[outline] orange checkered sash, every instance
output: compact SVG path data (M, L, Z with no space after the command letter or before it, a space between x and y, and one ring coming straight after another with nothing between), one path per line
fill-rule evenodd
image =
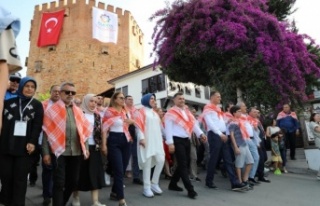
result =
M284 118L288 116L290 116L295 119L297 119L297 116L295 112L290 112L289 114L282 111L277 115L277 120Z
M230 125L233 124L235 124L239 126L243 139L247 139L250 138L250 137L245 126L245 123L243 119L239 118L234 118L234 117L230 119Z
M127 116L127 112L124 108L120 111L118 111L114 108L113 107L109 107L105 112L103 119L103 132L107 132L109 131L111 126L114 125L115 122L120 119L123 121L128 118ZM129 131L129 125L125 123L123 123L123 130L125 134L128 141L129 141L132 139L130 134Z
M135 116L134 121L135 119L135 124L142 132L143 133L145 132L145 128L146 114L145 108L143 107L144 108L140 108L138 113Z
M45 110L43 124L43 130L46 134L48 138L48 141L52 150L54 154L58 157L65 151L66 133L66 125L67 115L66 106L63 101L59 100L59 101L55 103L51 106ZM85 117L81 109L73 104L72 109L74 116L78 134L80 139L81 148L85 156L87 155L86 150L85 143L91 134L93 130L89 122Z
M199 119L198 117L199 122L203 123L205 129L207 130L207 125L205 121L204 116L211 112L216 112L218 116L218 118L223 118L224 116L224 114L220 107L219 107L215 105L210 103L210 104L205 105L205 106L202 113L199 117Z
M257 128L259 123L259 120L256 118L254 118L249 115L247 117L247 122L248 120L250 124L255 128Z
M186 112L187 118L186 120L180 109L176 106L174 106L167 111L165 115L165 119L169 119L173 121L175 124L179 125L186 130L189 135L190 138L191 136L195 122L196 122L195 118L189 110L187 106L184 107L184 111Z
M229 124L230 122L234 117L230 112L225 112L224 114L224 118L226 123Z

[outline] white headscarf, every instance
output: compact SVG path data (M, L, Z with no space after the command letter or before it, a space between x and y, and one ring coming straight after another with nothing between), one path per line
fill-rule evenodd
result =
M93 114L95 111L95 109L91 110L89 107L89 103L92 98L96 96L95 94L86 94L83 98L83 100L81 104L81 107L84 112L88 114Z

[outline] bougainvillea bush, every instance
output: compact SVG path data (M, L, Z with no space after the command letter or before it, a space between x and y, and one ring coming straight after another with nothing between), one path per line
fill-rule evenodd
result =
M187 0L183 1L179 0L156 13L150 18L157 21L154 33L154 50L156 54L156 64L159 64L170 79L183 82L193 82L197 84L214 86L222 92L224 96L235 97L237 87L242 91L245 101L256 104L273 105L287 101L303 102L306 98L305 90L307 86L306 77L312 77L316 79L320 77L320 69L317 64L317 56L308 52L307 45L317 47L311 38L306 35L300 35L294 32L290 24L286 22L280 22L276 17L268 13L267 0Z

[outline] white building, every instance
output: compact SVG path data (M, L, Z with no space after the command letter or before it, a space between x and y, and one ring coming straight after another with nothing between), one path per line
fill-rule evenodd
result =
M198 110L202 110L202 107L209 102L210 88L193 84L194 83L181 83L170 81L166 74L165 76L160 69L154 69L152 65L149 65L139 69L115 78L108 81L108 83L114 85L115 91L122 91L126 95L130 95L133 97L135 105L139 108L141 105L141 99L144 94L149 93L155 93L157 101L158 107L167 108L171 106L172 104L171 100L175 93L179 91L183 92L187 103L190 107L194 107Z

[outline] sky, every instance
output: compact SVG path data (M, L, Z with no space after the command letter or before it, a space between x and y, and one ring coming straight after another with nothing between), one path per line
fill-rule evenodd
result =
M144 34L145 38L145 53L144 66L153 62L153 59L149 57L152 50L152 41L151 37L155 23L149 21L149 17L158 10L165 7L165 1L172 2L175 0L98 0L101 2L115 6L131 12ZM30 43L29 40L30 22L33 17L34 9L35 5L54 1L56 0L0 0L0 6L1 6L12 12L12 14L20 18L21 22L21 29L17 39L17 43L20 56L23 66L26 58L28 56ZM297 10L290 18L295 20L300 33L308 34L310 36L320 45L320 26L318 22L320 18L320 12L318 11L320 4L320 0L297 0L295 6ZM26 67L20 72L24 77L26 74ZM76 0L80 2L84 0Z

